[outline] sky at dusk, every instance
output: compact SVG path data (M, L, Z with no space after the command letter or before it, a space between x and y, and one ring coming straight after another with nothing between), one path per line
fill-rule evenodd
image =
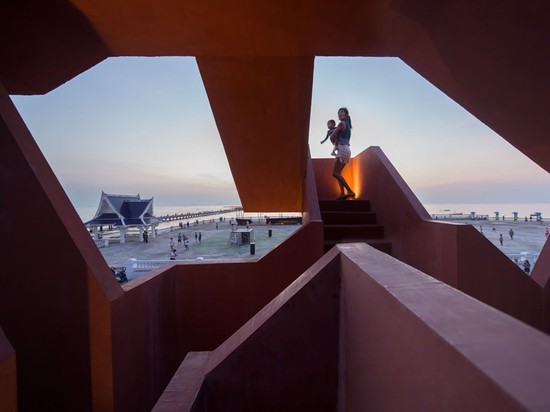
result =
M153 196L157 205L219 205L238 204L239 200L204 87L194 58L186 57L164 58L110 58L44 96L11 96L15 104L74 205L78 207L97 205L101 192ZM323 146L319 143L326 133L326 120L335 117L339 106L348 106L353 124L351 146L354 155L372 145L380 146L423 203L483 203L550 202L550 175L446 96L397 58L316 58L315 66L309 141L312 157L330 157L331 148L328 141Z

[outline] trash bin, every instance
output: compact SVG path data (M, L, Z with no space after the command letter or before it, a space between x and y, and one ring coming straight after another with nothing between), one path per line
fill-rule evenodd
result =
M268 237L272 237L272 229L269 229L268 232Z
M251 255L255 255L255 243L251 242L250 245L250 253Z

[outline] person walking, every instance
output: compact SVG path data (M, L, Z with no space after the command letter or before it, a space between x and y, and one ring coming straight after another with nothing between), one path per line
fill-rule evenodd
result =
M511 238L511 240L513 240L514 232L512 228L509 230L509 234Z
M499 241L501 245L502 247L503 245L503 236L501 233L499 237Z
M352 127L348 109L344 107L338 110L338 117L340 122L333 132L337 139L338 149L333 169L333 178L337 179L340 191L340 196L337 197L337 200L343 200L355 197L355 194L345 179L342 175L342 172L345 166L349 163L351 156L350 145L351 131ZM346 189L348 193L344 193Z
M198 237L199 244L201 244L202 236L202 232L199 232Z
M530 265L531 267L529 260L525 260L523 264L524 270L525 273L528 274L530 273L530 268L531 270Z

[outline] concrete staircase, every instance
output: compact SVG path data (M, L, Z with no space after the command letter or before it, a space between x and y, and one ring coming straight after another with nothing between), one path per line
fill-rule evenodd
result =
M366 243L387 254L391 254L391 242L384 239L384 226L377 224L376 213L371 211L369 200L319 200L321 214L324 224L324 244L325 252L332 248L335 244L362 242Z

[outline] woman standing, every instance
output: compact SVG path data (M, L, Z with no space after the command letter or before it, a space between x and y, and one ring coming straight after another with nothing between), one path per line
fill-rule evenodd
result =
M345 165L349 163L351 155L350 147L351 129L351 119L347 108L340 108L338 111L338 117L340 122L332 134L336 133L338 148L333 170L333 176L338 182L340 190L340 196L338 196L337 200L343 200L355 197L355 193L353 192L341 173ZM344 193L346 189L348 193Z

